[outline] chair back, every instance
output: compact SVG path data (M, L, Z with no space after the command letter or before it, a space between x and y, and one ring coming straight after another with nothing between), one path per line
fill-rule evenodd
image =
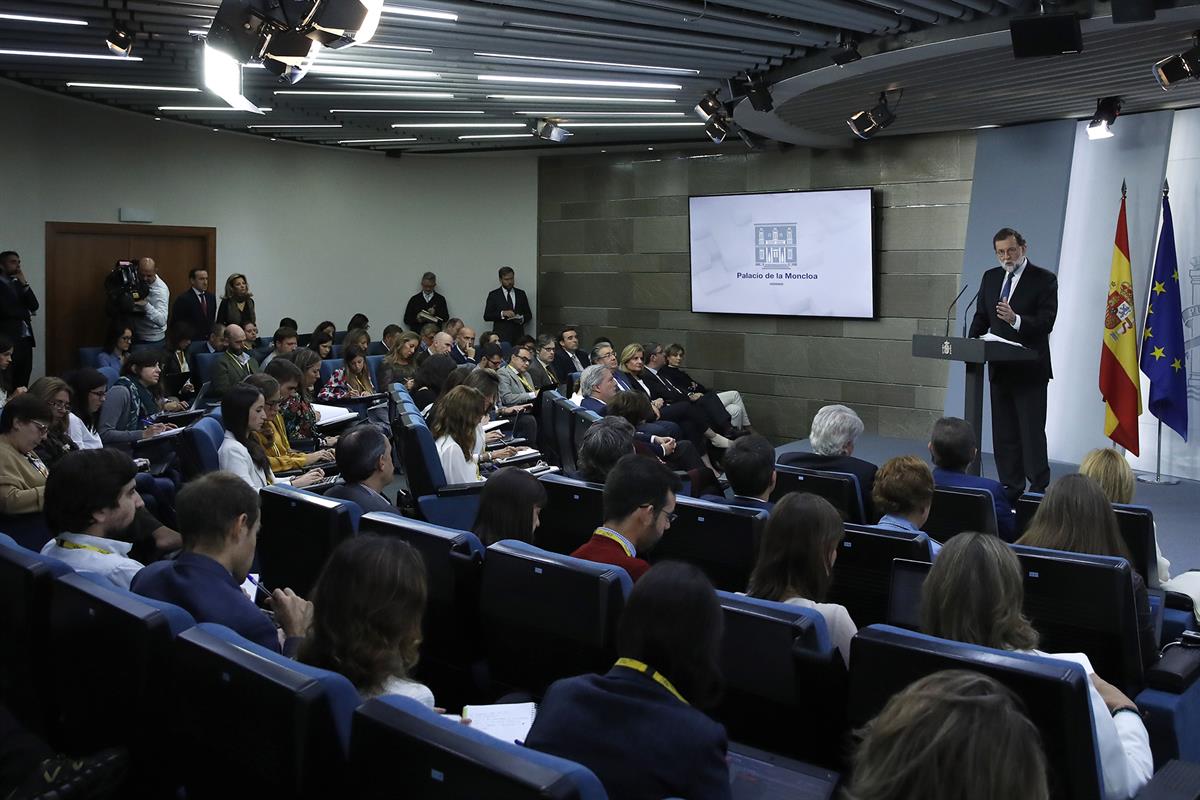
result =
M106 388L109 389L115 384L116 380L120 377L119 372L117 369L110 367L99 367L98 371L105 376L107 383Z
M1056 800L1096 800L1104 795L1091 708L1088 677L1080 664L1050 657L1004 651L946 640L889 626L875 625L860 630L852 643L848 712L850 725L857 728L876 716L891 697L922 677L945 669L963 669L983 673L1003 684L1023 700L1027 716L1039 730L1046 758L1051 795Z
M520 541L504 540L488 547L481 594L481 616L492 678L500 684L540 694L551 681L581 673L605 671L614 663L617 622L633 583L622 568L551 553Z
M103 351L103 347L92 346L90 347L82 347L78 348L78 363L80 367L87 367L96 368L98 365L98 357Z
M555 402L563 396L556 390L548 390L543 392L537 401L538 427L538 447L550 463L559 464L560 460L558 449L556 429L554 423L556 410Z
M998 535L994 498L986 489L967 488L935 487L928 520L921 529L941 543L964 531L976 531Z
M834 472L796 467L777 465L776 470L777 477L775 489L770 498L771 502L777 502L786 494L793 491L808 492L825 498L835 507L847 522L861 524L866 522L861 493L857 477L849 473Z
M232 792L242 797L323 798L344 795L352 712L362 702L356 688L342 675L303 664L255 644L222 625L202 623L178 636L175 646L175 724L167 731L178 751L186 754L179 771L189 798L228 798Z
M566 399L559 396L554 402L554 407L553 411L554 419L555 442L560 460L560 467L567 472L573 472L577 469L576 460L576 449L574 437L574 414L575 406Z
M572 411L573 428L572 437L573 455L577 466L578 464L578 453L584 437L594 422L598 421L601 417L596 412L576 407Z
M368 356L377 356L381 357L387 354L388 350L386 344L382 341L372 341L369 346L368 352Z
M180 461L185 480L189 480L200 475L219 469L219 449L224 437L224 429L221 420L211 415L203 418L188 426L181 435L183 440L180 452Z
M658 543L649 553L649 559L655 563L666 560L686 561L702 569L716 588L728 591L745 591L756 559L759 530L767 518L768 512L719 504L677 495L675 510L677 516Z
M213 368L217 359L221 358L225 354L222 352L213 353L201 352L194 355L191 361L194 374L193 379L194 385L210 382Z
M367 355L366 362L371 378L372 384L378 392L387 392L387 387L381 385L379 379L379 369L383 362L386 350L384 354L377 354ZM376 343L381 345L383 343Z
M926 562L930 553L927 534L894 531L847 524L833 571L829 601L846 607L851 617L859 627L884 622L887 616L888 599L893 560L898 558Z
M320 374L318 384L313 390L318 391L328 383L333 371L343 368L344 362L339 353L335 353L331 358L323 359L320 365Z
M550 473L539 477L547 493L547 503L540 513L540 524L534 536L537 544L543 549L562 554L569 554L587 542L596 528L603 524L603 485L572 479L559 474Z
M342 541L355 535L362 510L353 502L335 499L286 485L277 484L262 488L259 493L261 527L258 535L257 556L263 583L273 588L289 588L302 597L309 598L320 572L331 553Z

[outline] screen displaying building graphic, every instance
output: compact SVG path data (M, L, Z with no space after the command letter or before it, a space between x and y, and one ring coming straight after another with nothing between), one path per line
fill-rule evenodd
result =
M797 224L755 224L755 262L757 267L793 267L797 265Z

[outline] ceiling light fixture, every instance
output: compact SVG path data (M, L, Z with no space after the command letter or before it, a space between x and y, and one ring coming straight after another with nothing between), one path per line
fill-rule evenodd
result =
M356 91L334 90L275 90L274 95L315 96L347 96L370 97L386 97L416 99L454 99L455 95L451 93L394 91Z
M124 90L151 91L199 93L200 89L193 87L181 87L153 85L83 82L67 82L66 87L71 88L78 88Z
M831 56L832 63L840 67L844 67L848 64L861 60L862 56L858 49L858 42L852 39L846 39L841 43L839 47Z
M609 87L676 90L682 89L682 85L672 84L642 82L563 78L551 78L528 76L481 74L476 77L481 81L493 82L553 85Z
M0 13L0 20L7 20L21 22L72 25L79 26L88 26L87 22L83 20L32 15L5 13Z
M709 91L697 103L693 110L698 117L705 122L712 117L719 114L724 110L721 102L717 99L716 92Z
M676 100L667 98L639 98L617 97L571 96L543 95L520 95L496 94L485 96L488 100L543 102L555 102L559 101L568 102L637 103L676 104Z
M382 44L371 42L373 43L358 45L367 49L379 49L411 52L428 53L433 53L433 49L422 47Z
M386 143L401 143L416 142L418 138L412 137L395 137L391 138L360 139L342 140L338 140L336 144L343 145L373 144Z
M114 21L113 26L105 41L107 48L115 55L122 57L127 57L130 55L133 43L133 36L125 26L119 21Z
M337 64L322 63L313 66L309 71L313 74L326 75L340 77L368 77L389 78L401 80L436 80L441 78L441 74L430 71L352 66Z
M402 123L392 124L391 128L410 129L424 128L435 129L458 128L526 128L526 123L469 122L465 122L441 123Z
M701 127L706 123L689 121L683 122L664 121L660 122L576 122L564 121L563 124L575 128L621 128L644 127Z
M573 134L564 128L547 119L540 119L536 125L536 134L540 139L557 143L563 143Z
M410 114L427 114L451 116L468 115L482 115L486 112L479 110L442 110L364 109L333 108L328 113L369 114L395 114L399 115Z
M747 86L746 94L754 110L761 113L767 113L773 111L773 99L768 85L762 75L754 75L747 73L745 79Z
M340 124L262 124L258 125L246 125L250 129L335 129L344 127Z
M700 71L696 69L686 68L665 67L649 65L550 57L531 56L486 52L475 52L473 56L490 58L547 63L558 63L622 69L629 69L677 74L699 75Z
M1153 66L1153 72L1157 81L1164 91L1168 90L1178 83L1188 79L1200 80L1200 31L1193 35L1194 46L1188 50L1176 55L1169 56L1156 62Z
M729 132L729 127L726 121L714 115L707 123L695 123L698 124L704 124L704 132L714 144L721 144Z
M487 134L463 135L456 137L460 140L478 140L499 139L522 138L527 138L535 134L528 133L510 134Z
M430 9L419 8L406 6L383 5L383 13L448 21L457 21L458 15L454 13Z
M0 56L9 56L70 59L101 60L107 60L127 62L138 62L143 61L141 57L84 53L31 50L7 49L0 49Z
M369 42L376 33L382 12L383 0L316 0L309 14L301 21L300 26L308 37L331 49L340 49Z
M239 63L234 57L209 45L206 41L203 47L203 60L204 82L206 87L236 110L258 113L258 107L243 95L242 74Z
M1110 128L1116 120L1120 113L1122 104L1121 98L1116 95L1098 99L1096 110L1087 127L1087 133L1089 140L1095 140L1111 138L1114 136Z
M895 111L888 106L887 92L880 92L878 103L871 109L857 112L848 119L847 123L854 135L867 141L896 120Z
M161 111L206 113L215 112L234 112L247 111L247 109L228 107L206 106L159 106L156 110ZM262 107L258 107L253 110L262 113L272 112L272 108Z

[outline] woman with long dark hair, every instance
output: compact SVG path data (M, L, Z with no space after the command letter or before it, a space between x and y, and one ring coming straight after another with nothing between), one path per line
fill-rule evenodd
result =
M319 399L324 401L365 396L375 394L376 390L371 378L370 371L366 361L366 351L356 344L348 344L343 353L343 366L333 372L319 394Z
M449 355L440 354L427 357L418 368L415 375L412 396L413 401L417 408L423 410L432 405L442 394L445 382L457 365Z
M431 430L435 445L447 482L452 484L484 481L479 472L478 463L484 448L482 424L487 412L483 396L475 389L461 385L453 388L439 399Z
M104 374L93 368L85 367L67 375L67 381L71 388L71 410L68 421L68 433L79 449L98 449L104 446L98 432L100 410L107 396L107 379Z
M0 333L0 410L10 397L21 393L26 390L21 386L19 391L12 386L12 365L14 349L14 344L10 338Z
M312 406L315 384L319 380L321 359L316 353L311 350L302 348L279 358L290 360L299 370L300 376L297 391L283 399L280 410L283 416L288 439L293 442L300 439L312 439L316 435L315 426L318 420L318 414Z
M479 507L473 527L473 531L485 547L504 539L514 539L534 544L535 533L540 523L539 516L547 501L547 494L543 485L537 478L524 470L516 467L505 467L492 474L481 493Z
M267 420L264 397L259 389L249 384L240 383L233 386L222 398L222 418L225 428L224 438L219 450L220 470L231 472L244 480L253 488L258 489L276 482L263 446L250 434L261 429Z
M108 391L101 410L98 431L104 444L128 451L133 441L153 436L174 428L170 423L157 423L153 420L161 410L162 397L159 382L161 372L160 353L154 350L143 350L131 354L126 360L121 376Z
M130 351L134 336L133 327L118 322L109 330L103 343L103 349L97 358L98 366L112 368L120 372Z

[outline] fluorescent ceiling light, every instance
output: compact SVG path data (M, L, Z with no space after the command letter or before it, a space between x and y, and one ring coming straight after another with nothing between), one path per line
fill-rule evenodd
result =
M490 134L468 135L462 135L456 138L461 140L503 139L516 138L527 138L534 135L531 133L522 133L520 134Z
M542 102L555 102L559 101L570 102L655 103L668 104L673 104L677 102L673 99L665 98L644 98L610 97L538 95L520 95L499 94L485 96L490 100Z
M660 83L563 78L549 78L528 76L482 74L477 76L478 80L492 82L541 84L550 85L610 87L677 90L682 89L682 85Z
M336 144L345 145L369 144L386 143L399 143L414 142L418 140L414 137L405 137L401 138L387 138L338 140Z
M157 111L192 112L234 112L249 111L249 109L227 107L205 106L159 106ZM253 110L259 113L264 113L271 112L273 109L266 107L258 107Z
M71 25L82 26L88 26L87 22L83 20L41 16L6 13L0 13L0 19L24 22Z
M121 55L63 52L30 50L0 49L0 56L40 57L45 58L79 59L94 60L109 60L125 62L142 62L142 57L133 57Z
M418 80L435 80L441 78L440 74L430 71L350 66L337 64L319 63L310 68L309 73L345 77L373 77Z
M383 5L383 13L449 21L457 21L458 15L454 13L430 9L419 8L406 6L388 5Z
M450 93L424 92L389 91L358 91L336 90L276 90L274 95L326 96L388 97L418 99L453 99L454 95Z
M514 60L548 63L559 63L603 67L622 68L670 73L699 75L700 71L695 69L666 67L625 63L558 58L484 52L475 52L474 56Z
M617 110L588 112L584 111L516 111L512 113L516 116L545 117L559 119L563 118L630 117L686 117L685 112L629 112Z
M528 123L519 123L475 122L463 121L465 122L445 123L398 123L391 126L393 128L411 129L420 128L526 128Z
M206 42L203 47L203 69L205 87L222 99L233 109L258 113L258 107L243 95L242 76L239 62L231 56L211 46Z
M200 93L200 89L192 87L179 87L154 85L106 83L82 82L69 82L65 85L70 88L87 88L125 90L177 92ZM124 61L133 59L120 59Z
M669 121L659 122L573 122L561 119L559 124L565 127L575 128L582 127L605 128L638 127L703 127L706 123L700 122L673 122Z
M369 49L380 49L402 51L410 52L431 53L434 51L430 48L410 46L390 45L384 44L372 43L358 46Z
M248 125L247 128L254 129L334 129L344 127L340 124L264 124L262 125Z
M464 115L483 115L485 111L465 110L409 110L387 109L359 109L335 108L329 110L330 113L371 114L430 114L451 116Z
M190 29L187 31L189 35L198 36L207 36L208 33L208 29Z

